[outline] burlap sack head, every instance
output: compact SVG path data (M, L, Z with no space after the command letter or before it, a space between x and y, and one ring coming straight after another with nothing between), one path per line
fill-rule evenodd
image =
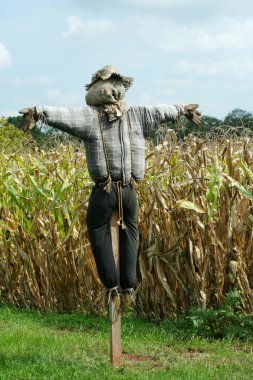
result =
M97 81L87 92L85 97L87 105L93 106L97 106L107 104L114 104L118 102L124 98L125 93L125 89L121 81L117 78L110 77L110 79Z
M114 66L109 65L99 70L92 76L91 83L86 85L87 92L85 97L87 105L96 106L106 104L114 104L120 101L124 98L125 93L132 84L134 78L122 76Z

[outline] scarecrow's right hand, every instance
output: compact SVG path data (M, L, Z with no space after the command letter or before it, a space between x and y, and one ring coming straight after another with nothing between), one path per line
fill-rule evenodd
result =
M185 117L196 125L200 125L201 121L201 113L196 109L200 106L197 104L188 104L184 106L184 112L183 114Z
M23 131L27 131L33 129L38 119L35 107L31 108L24 108L19 111L19 113L23 115L22 121L20 127Z

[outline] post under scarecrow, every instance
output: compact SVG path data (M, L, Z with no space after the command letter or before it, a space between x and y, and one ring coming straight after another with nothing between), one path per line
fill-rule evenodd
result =
M196 124L200 124L200 114L197 110L198 104L184 105L180 104L149 107L131 107L124 100L125 92L133 85L133 78L121 75L115 67L109 65L97 71L93 76L90 83L86 85L86 107L63 107L37 106L33 108L25 108L20 111L23 115L23 129L26 130L33 127L36 121L41 120L48 125L82 139L85 145L88 169L91 177L95 184L92 190L87 211L87 226L92 250L100 279L112 297L121 293L131 294L135 283L138 242L137 211L137 199L134 183L143 180L145 168L145 139L163 122L178 120L181 116L185 116ZM110 231L110 221L114 208L118 208L120 266L118 274L114 259Z

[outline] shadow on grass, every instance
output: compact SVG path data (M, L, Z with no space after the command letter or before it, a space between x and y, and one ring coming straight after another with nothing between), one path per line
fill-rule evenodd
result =
M69 313L43 312L38 311L29 309L19 308L15 308L12 306L0 304L0 311L2 318L5 317L6 321L16 320L33 322L42 326L48 327L59 330L64 330L72 332L85 332L92 331L99 332L104 331L107 327L108 323L108 319L106 315L102 316L88 316L81 312Z
M104 332L109 330L109 318L106 313L100 316L89 315L79 311L70 313L63 313L40 311L22 308L16 308L12 306L4 304L0 304L0 309L1 319L6 321L7 323L13 321L16 323L18 319L22 323L26 321L29 322L33 322L43 327L48 327L54 329L72 332ZM130 309L128 312L122 315L122 332L126 335L132 335L137 328L139 336L146 336L147 334L152 334L159 335L163 329L163 323L147 320L138 320L133 317ZM175 333L177 328L170 328L171 332ZM175 321L170 323L175 324Z

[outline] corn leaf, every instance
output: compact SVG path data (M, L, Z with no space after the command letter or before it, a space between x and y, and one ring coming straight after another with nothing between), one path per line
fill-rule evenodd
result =
M176 207L179 208L187 209L195 211L195 212L204 214L205 212L205 210L199 206L192 202L187 200L188 199L182 199L176 202Z

